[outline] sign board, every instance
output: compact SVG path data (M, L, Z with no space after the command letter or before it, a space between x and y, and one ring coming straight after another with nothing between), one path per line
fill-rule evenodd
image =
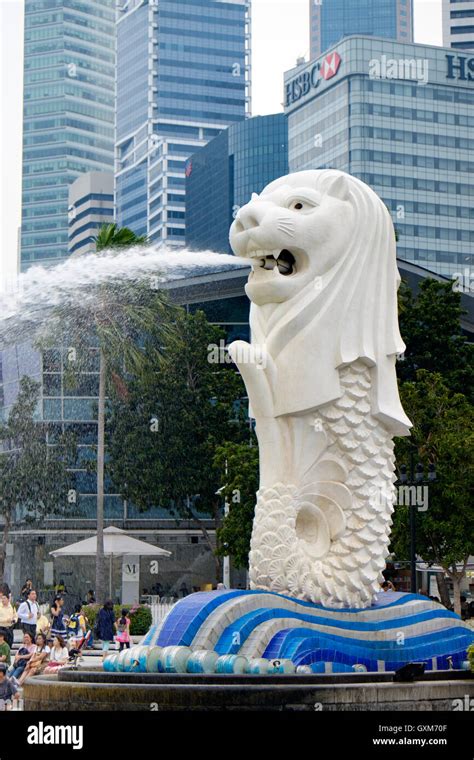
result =
M140 573L140 565L138 561L130 560L130 561L124 558L122 566L122 581L129 582L138 582Z

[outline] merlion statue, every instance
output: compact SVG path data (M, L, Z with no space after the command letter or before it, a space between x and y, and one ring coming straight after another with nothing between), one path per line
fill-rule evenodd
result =
M251 345L237 340L228 348L243 377L250 400L251 416L255 418L260 452L260 480L249 556L251 588L268 590L335 608L368 608L379 590L388 547L395 488L393 436L408 435L411 424L399 400L395 368L396 355L404 351L397 318L397 291L400 280L396 264L395 237L391 218L381 199L363 182L336 169L295 172L271 183L239 211L229 233L234 254L250 259L252 269L245 289L251 301Z
M395 373L396 355L404 351L397 320L397 289L399 284L393 225L385 205L366 184L335 169L295 173L272 182L241 209L229 231L234 254L248 259L252 266L246 290L251 302L251 344L238 340L228 347L245 380L259 441L260 477L249 557L251 590L222 588L192 594L180 600L160 624L151 628L138 649L139 670L200 673L235 673L290 673L302 665L306 672L340 673L365 668L370 672L391 672L417 660L430 669L462 668L474 633L460 618L426 597L412 593L382 592L379 585L386 559L394 497L394 435L408 435L411 425L400 404ZM128 669L125 651L107 669ZM401 633L405 646L397 646Z

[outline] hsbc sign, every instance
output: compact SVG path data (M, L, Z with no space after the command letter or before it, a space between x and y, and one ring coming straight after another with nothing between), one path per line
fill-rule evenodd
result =
M450 55L446 54L447 66L447 72L446 77L449 79L456 79L462 81L474 81L474 57L467 57L459 55Z
M293 104L309 93L312 90L318 88L322 80L330 80L337 74L342 61L341 57L336 51L327 55L321 60L314 64L311 69L307 69L290 80L285 85L285 107Z

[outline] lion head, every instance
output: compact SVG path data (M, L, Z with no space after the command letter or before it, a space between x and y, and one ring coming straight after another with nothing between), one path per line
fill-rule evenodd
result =
M251 317L252 343L264 348L277 371L273 379L274 415L301 413L338 398L340 394L338 369L361 358L372 368L373 413L385 421L394 434L407 434L410 423L399 402L395 371L396 355L405 349L398 327L397 292L400 281L396 260L395 234L389 212L379 197L363 182L343 172L335 170L314 170L291 174L272 182L239 211L230 231L231 245L235 255L249 259L252 267L245 290L252 302Z
M281 303L299 294L307 285L328 272L335 266L348 246L355 221L355 210L349 199L349 187L344 174L333 172L336 176L324 185L320 180L324 172L306 171L284 177L269 184L260 195L254 194L251 201L241 208L230 230L230 242L235 254L250 259L252 269L246 291L251 301L261 306L268 303Z

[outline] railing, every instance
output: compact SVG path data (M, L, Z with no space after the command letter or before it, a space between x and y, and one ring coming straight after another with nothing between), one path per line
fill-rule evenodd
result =
M152 619L153 625L161 623L167 616L176 602L176 599L171 597L165 597L161 598L158 596L150 595L146 597L146 601L150 606L152 614Z

